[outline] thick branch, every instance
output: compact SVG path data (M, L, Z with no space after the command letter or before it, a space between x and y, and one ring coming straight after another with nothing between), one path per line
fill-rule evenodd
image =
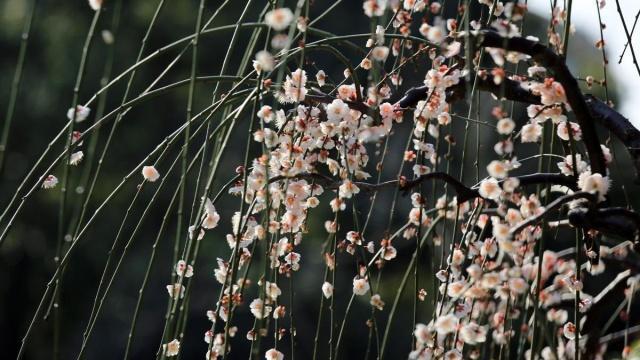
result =
M637 243L638 239L638 233L640 230L640 215L628 209L616 207L599 209L591 208L587 208L575 209L569 212L568 217L571 225L587 229L591 229L599 231L603 233L626 239L631 240Z

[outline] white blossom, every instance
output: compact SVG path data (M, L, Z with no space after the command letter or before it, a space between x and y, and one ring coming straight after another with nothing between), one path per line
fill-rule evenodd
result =
M291 24L294 19L294 15L292 11L288 8L280 8L269 11L265 15L265 23L273 29L277 31L281 31L287 28Z
M150 182L154 182L158 180L160 178L160 174L159 173L154 166L143 166L142 170L142 174L145 180Z

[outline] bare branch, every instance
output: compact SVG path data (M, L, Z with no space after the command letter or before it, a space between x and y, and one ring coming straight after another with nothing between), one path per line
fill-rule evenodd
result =
M640 76L640 68L637 61L634 49L632 43L631 35L627 27L627 25L620 5L619 0L616 0L616 3L617 11L619 15L627 40L628 47L630 50L632 55L633 63L637 71L639 76Z

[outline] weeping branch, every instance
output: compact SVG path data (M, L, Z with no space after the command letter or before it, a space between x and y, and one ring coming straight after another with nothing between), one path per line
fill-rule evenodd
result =
M593 172L606 175L606 165L599 139L595 129L593 118L576 79L571 73L567 66L564 58L540 43L521 37L506 38L493 31L483 31L476 36L477 44L483 47L501 48L507 51L514 51L531 56L535 62L548 68L553 72L555 80L562 84L569 104L581 129Z

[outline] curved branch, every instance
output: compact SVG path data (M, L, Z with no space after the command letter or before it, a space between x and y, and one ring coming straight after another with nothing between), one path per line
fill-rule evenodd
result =
M602 149L595 128L593 118L576 79L571 73L567 66L564 58L554 52L549 48L537 42L521 37L516 37L506 38L493 31L483 31L478 35L480 46L487 47L500 48L509 51L513 51L525 54L531 56L536 62L545 66L553 71L555 78L564 88L567 100L581 128L587 152L591 161L591 166L594 173L599 173L606 176L606 165Z

